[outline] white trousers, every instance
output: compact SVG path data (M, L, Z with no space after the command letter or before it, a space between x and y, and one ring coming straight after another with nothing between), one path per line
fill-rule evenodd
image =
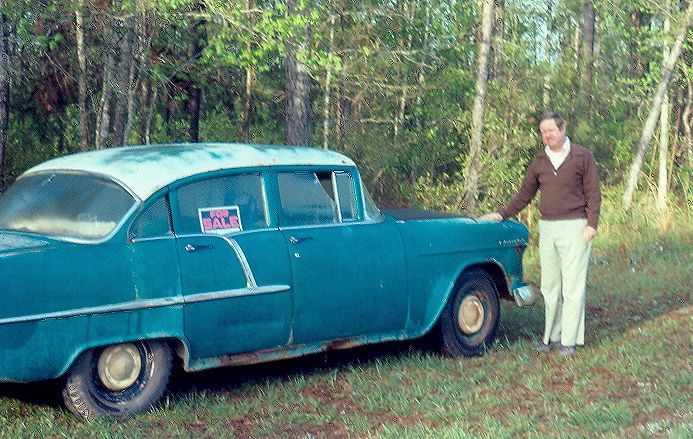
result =
M565 346L584 345L586 281L586 276L592 242L585 242L583 235L587 223L586 219L552 221L540 220L539 225L540 232L539 247L541 270L541 289L545 304L545 326L543 343L558 342Z

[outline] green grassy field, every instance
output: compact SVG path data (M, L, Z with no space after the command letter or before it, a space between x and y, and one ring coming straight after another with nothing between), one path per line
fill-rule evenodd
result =
M603 222L593 252L588 284L586 346L571 359L533 355L530 348L539 340L543 327L543 306L520 310L510 303L503 304L497 344L485 356L468 359L448 359L431 350L423 339L412 343L391 343L250 367L226 368L202 373L177 375L163 403L153 411L117 422L98 420L88 424L60 408L55 384L0 385L0 437L75 438L95 437L150 438L188 437L195 438L239 437L302 438L339 437L417 438L590 437L693 437L693 335L691 295L693 288L693 227L685 216L663 221L622 215ZM528 280L538 282L537 246L530 247L525 261Z

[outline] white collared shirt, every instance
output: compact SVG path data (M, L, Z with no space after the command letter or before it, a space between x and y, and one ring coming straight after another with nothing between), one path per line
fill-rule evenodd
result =
M567 136L565 142L561 151L557 152L552 151L548 145L545 145L545 151L551 162L556 171L560 167L567 157L570 151L571 144L570 140Z

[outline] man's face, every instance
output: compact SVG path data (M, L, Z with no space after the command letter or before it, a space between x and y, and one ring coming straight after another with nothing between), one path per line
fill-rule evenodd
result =
M560 129L553 118L544 120L540 123L539 128L544 144L549 146L550 149L556 151L560 151L565 143L566 137L566 130L565 125Z

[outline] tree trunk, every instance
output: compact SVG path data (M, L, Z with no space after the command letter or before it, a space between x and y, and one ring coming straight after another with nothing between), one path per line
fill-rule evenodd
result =
M574 62L573 64L574 74L576 78L579 77L580 71L579 72L580 50L580 26L578 22L576 22L573 37L573 46Z
M635 58L634 62L632 62L632 73L635 78L641 78L648 70L648 66L646 60L646 56L643 55L643 50L641 50L643 29L648 21L648 17L646 13L638 9L636 9L631 12L631 20L636 31L635 38L631 39L631 55L634 54Z
M129 74L134 61L133 50L133 43L135 35L134 28L134 15L130 14L125 21L127 30L124 39L122 40L121 57L116 73L116 81L117 87L115 97L114 117L113 128L113 144L116 146L122 146L125 142L125 130L127 119L127 105L131 87Z
M470 148L469 155L466 162L465 172L466 182L466 208L471 213L476 213L478 198L478 177L480 165L479 158L482 142L482 131L484 116L486 93L488 81L489 53L490 49L493 17L493 0L482 0L483 7L482 18L482 33L477 56L477 72L474 103L473 102Z
M188 98L187 107L189 119L189 141L195 143L199 143L199 126L201 107L202 90L196 85L193 75L188 74ZM201 56L202 48L200 42L201 37L200 28L204 22L201 20L196 20L192 25L188 49L190 60L196 60ZM195 67L191 65L191 70Z
M252 106L252 88L253 66L249 64L246 68L245 85L245 90L243 110L242 135L244 142L248 143L250 140L250 118ZM251 0L245 0L245 9L249 23L252 25ZM252 44L249 40L246 44L246 50L250 53L252 49Z
M100 149L105 148L110 127L110 121L111 99L113 91L113 82L115 75L115 57L118 45L118 35L111 21L108 19L104 26L104 40L106 44L104 52L101 99L97 116L97 126L95 136L95 145L96 149Z
M426 80L424 73L424 67L426 60L427 54L431 53L431 49L429 46L429 36L431 32L431 6L427 0L424 4L424 15L425 17L423 38L421 44L421 65L418 69L418 75L417 79L418 85L418 90L416 94L416 105L414 111L414 117L413 124L415 130L420 131L423 127L423 122L425 118L423 116L423 101L422 96ZM431 169L435 163L429 162ZM498 2L502 4L502 0Z
M298 54L305 51L306 40L305 29L300 29L298 37L293 38L288 42L287 53L285 61L285 143L289 145L310 145L312 141L312 128L310 118L310 79L307 66L298 59ZM287 0L287 11L288 15L302 14L305 12L297 10L297 0Z
M398 33L398 47L400 52L411 51L412 43L413 32L410 28L414 27L414 23L413 19L416 5L413 1L408 7L408 3L402 1L402 16L408 20L404 26L400 26ZM405 113L408 96L408 85L409 81L405 63L400 62L400 71L401 77L400 82L402 90L398 102L398 109L393 122L395 138L399 135L400 130L404 128ZM403 34L407 28L407 43L405 47Z
M623 196L623 204L626 209L630 207L637 184L638 177L641 169L645 153L653 134L662 105L662 102L672 75L675 64L681 52L682 46L689 28L693 9L693 2L691 2L683 15L681 22L681 28L674 45L665 63L662 78L657 88L653 102L641 136L637 146L637 152L631 167L625 190Z
M689 75L687 78L687 95L685 107L683 111L682 120L683 129L686 146L687 159L689 166L693 166L693 131L691 127L691 115L693 112L693 82Z
M662 108L660 114L659 171L657 198L657 206L660 211L666 210L667 184L667 159L669 144L669 102L668 93L665 92L662 103ZM669 15L670 11L668 0L665 0L665 11L664 34L668 35L670 28L670 19ZM666 61L668 54L668 46L665 41L663 45L663 62Z
M76 44L78 63L78 105L79 117L80 139L80 149L86 152L89 148L89 138L87 114L86 77L86 58L84 48L84 29L83 20L84 0L78 0L77 9L75 13L76 17Z
M551 70L550 65L549 54L553 52L553 47L551 37L554 22L553 17L553 1L551 0L546 1L547 7L547 22L546 27L547 33L544 42L544 57L545 71L543 79L542 107L544 111L549 111L551 105L550 96L551 86L550 81L551 77L550 72Z
M8 28L5 14L0 12L0 193L4 192L6 175L5 164L5 159L7 140L7 134L9 122L9 100L10 84L9 65ZM4 0L0 0L0 11L4 10L5 4Z
M341 148L343 147L343 142L342 131L343 119L342 110L343 108L342 81L338 79L335 89L335 142L338 147Z
M592 0L585 0L584 11L583 41L581 58L582 69L580 81L582 89L581 94L582 99L580 111L589 113L591 107L590 103L592 91L593 63L594 42L595 34L595 8Z
M202 93L200 88L191 84L191 86L188 91L188 108L187 108L189 116L189 141L193 143L199 143L199 126L201 102L201 97Z
M494 79L501 77L503 75L505 67L505 61L503 55L503 43L505 32L504 14L505 10L504 5L504 0L495 0L494 14L495 20L492 42L492 57L493 59L491 77Z
M330 24L330 31L328 53L328 64L326 74L324 92L323 133L323 148L328 149L330 118L330 104L331 88L332 66L332 55L334 43L335 23L336 19L335 15L331 15Z
M139 136L139 142L142 144L150 144L150 139L149 135L150 129L151 113L152 91L153 76L151 73L151 34L149 30L149 26L147 13L144 8L139 22L138 42L140 49L140 57L139 106L140 115L138 132Z

